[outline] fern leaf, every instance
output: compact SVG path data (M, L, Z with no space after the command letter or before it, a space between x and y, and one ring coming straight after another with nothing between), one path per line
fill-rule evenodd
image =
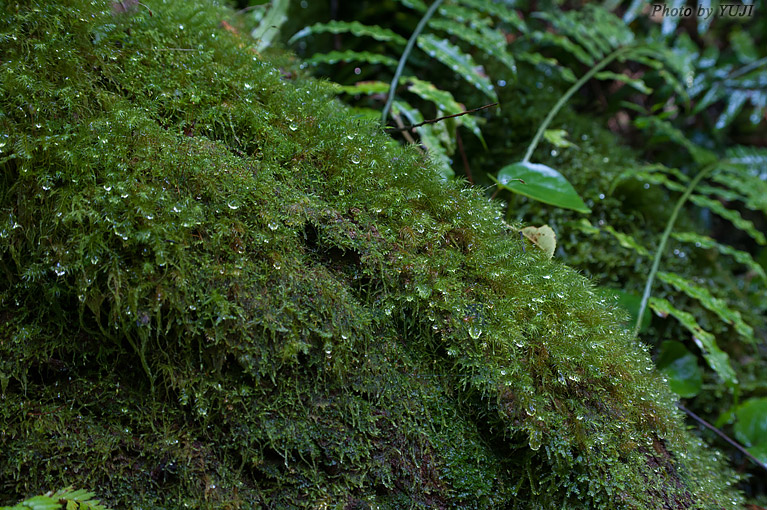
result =
M403 47L406 43L406 39L393 31L376 25L365 25L357 21L350 22L333 20L325 23L319 23L303 28L296 33L289 39L288 44L292 44L297 40L313 34L325 33L340 34L349 33L355 36L360 37L367 36L379 41L390 42Z
M361 95L384 94L388 92L389 84L381 81L365 81L363 82L359 82L353 85L343 85L333 82L329 82L329 84L335 93L343 93L351 95Z
M561 66L557 60L553 58L549 58L544 56L539 53L531 52L523 52L516 55L516 60L526 62L536 67L542 65L555 69L559 72L563 80L570 83L576 82L577 78L571 69L565 66Z
M503 22L515 28L522 33L527 33L528 29L526 25L518 15L510 8L490 0L458 0L463 4L473 9L494 16Z
M756 340L753 335L753 328L744 322L740 314L737 310L730 309L725 301L714 296L706 289L676 274L659 271L657 274L660 280L673 286L679 291L684 293L701 303L704 307L715 314L724 322L733 326L737 333L748 343L755 344Z
M667 36L675 32L676 29L680 20L680 16L664 16L661 30L663 35ZM677 12L686 4L686 0L670 0L667 4L668 8L677 10Z
M345 51L333 51L326 53L318 53L313 55L304 61L312 65L325 64L334 64L340 62L364 62L372 64L381 64L390 67L394 67L398 64L396 60L386 55L368 52L358 52L351 50Z
M425 12L427 9L427 5L421 0L396 0L400 3L407 7L420 12Z
M633 250L642 256L649 256L649 252L646 248L636 241L636 239L631 235L616 231L611 225L603 225L602 229L612 235L622 247Z
M480 32L452 20L439 18L430 20L429 24L431 28L437 29L459 38L481 50L493 57L503 64L515 75L516 69L514 58L505 48L506 43L504 37L498 32L483 26L479 27Z
M631 77L622 73L616 73L609 71L603 71L596 74L594 77L600 80L613 80L622 82L630 86L644 94L652 94L652 89L646 85L644 81L640 79Z
M268 47L280 32L280 28L288 19L287 13L289 5L289 0L273 0L270 7L257 27L250 34L257 42L256 50L261 51Z
M733 190L738 200L742 200L747 208L767 215L767 180L759 177L748 172L743 168L733 168L725 166L712 176L712 180Z
M451 166L451 161L445 149L440 142L439 136L435 132L432 126L427 124L416 128L422 142L428 151L431 158L437 164L441 176L446 179L455 176ZM424 121L422 114L418 110L402 100L395 100L392 104L392 110L394 115L402 114L409 120L411 124L418 124Z
M740 112L749 96L747 92L739 90L736 90L727 96L726 106L724 110L720 115L715 124L715 129L720 130L728 126Z
M702 195L694 194L690 196L690 201L701 207L709 209L716 214L728 220L738 228L746 233L762 246L767 245L767 240L764 234L757 229L752 222L742 217L738 211L726 208L718 201Z
M548 43L558 47L568 52L585 65L590 67L594 65L595 61L594 57L577 45L573 43L570 39L562 35L549 32L540 32L538 31L533 34L533 38L539 43Z
M709 249L714 249L723 254L728 255L760 277L767 283L767 274L762 266L757 263L749 253L731 247L731 246L720 244L710 237L691 232L683 232L681 233L673 233L672 237L681 242L693 244L698 248Z
M450 92L439 89L430 82L424 81L414 77L408 77L407 79L411 84L409 90L423 99L431 102L435 104L439 110L449 115L458 114L464 112L465 108L459 103L454 98ZM479 126L478 120L470 115L464 115L459 119L463 124L474 133L484 146L485 144Z
M497 95L488 77L478 71L478 67L471 56L463 52L457 47L445 39L440 39L430 33L419 36L417 42L418 46L430 56L435 58L458 74L468 82L486 95L494 101L498 100Z
M682 326L692 333L695 343L701 350L708 364L724 381L730 385L736 385L738 381L734 371L730 363L728 355L718 347L714 335L706 331L698 324L692 315L676 308L668 301L664 299L652 296L649 300L649 306L658 314L664 317L670 315L677 319Z

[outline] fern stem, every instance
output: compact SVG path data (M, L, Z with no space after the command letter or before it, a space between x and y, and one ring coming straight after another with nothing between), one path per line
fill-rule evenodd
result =
M398 83L406 62L418 37L428 21L433 15L443 0L435 0L426 12L419 22L407 43L406 47L400 59L390 86L388 97L384 108L382 112L382 124L385 125L394 99L396 87Z
M704 167L693 179L677 202L671 216L668 221L656 252L651 270L647 278L639 310L636 324L634 328L634 335L636 336L641 328L642 318L648 303L654 278L659 268L660 262L667 242L670 236L677 217L682 207L700 181L709 173L716 168L719 162Z
M522 161L525 163L529 162L531 157L546 129L559 111L574 94L578 90L597 73L630 48L624 47L616 50L605 58L591 69L566 91L560 98L550 111L540 126L529 146L525 155Z

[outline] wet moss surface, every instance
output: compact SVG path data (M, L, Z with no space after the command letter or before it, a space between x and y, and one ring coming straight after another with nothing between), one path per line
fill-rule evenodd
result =
M375 126L358 120L329 97L321 83L285 75L255 52L247 38L226 29L233 13L210 3L150 2L125 11L108 2L70 1L3 5L0 66L0 439L0 505L68 484L92 489L115 508L737 508L740 498L722 461L686 431L669 389L655 372L645 350L620 326L621 312L594 292L589 281L523 241L479 192L456 182L444 183L419 153L398 147Z

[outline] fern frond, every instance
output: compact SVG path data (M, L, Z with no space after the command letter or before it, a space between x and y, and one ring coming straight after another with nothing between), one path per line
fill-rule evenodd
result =
M333 51L326 53L316 53L304 61L310 65L327 64L334 64L340 62L365 62L371 64L381 64L389 67L393 67L397 65L397 61L391 57L383 54L373 53L364 51L360 52L350 50L345 51Z
M435 131L433 125L426 124L416 128L422 142L428 151L433 161L438 164L440 175L444 178L448 178L454 175L451 165L451 161L446 150L443 146L438 135ZM403 100L394 100L392 104L392 112L394 115L403 114L413 125L421 123L425 120L420 111Z
M451 43L446 39L441 39L431 34L424 34L417 38L417 43L420 48L430 56L436 59L451 69L465 80L494 101L498 100L497 95L491 82L488 77L478 71L480 68L469 54L465 53L457 46Z
M712 177L714 181L733 190L740 200L742 200L748 209L767 215L767 178L764 178L759 175L761 168L757 169L746 166L734 167L726 165L718 170Z
M663 316L672 315L686 329L692 333L694 342L701 350L709 366L727 383L732 386L736 385L738 381L727 354L718 347L714 335L704 330L697 322L692 314L678 309L671 304L668 300L656 297L649 298L649 306L659 315Z
M708 249L714 249L723 254L728 255L760 277L767 283L767 274L760 264L758 264L749 253L745 252L717 242L712 238L692 232L682 232L678 233L673 233L672 237L681 242L692 244L697 248Z
M747 343L754 344L756 343L753 333L753 328L744 322L740 314L737 310L730 309L725 301L712 295L707 289L696 284L674 273L670 273L659 271L657 274L660 280L671 285L679 291L696 300L705 308L717 315L722 321L733 326L735 330Z
M366 81L364 82L359 82L353 85L343 85L333 82L329 82L329 84L336 93L342 93L352 95L361 95L384 94L389 90L389 84L381 81Z
M409 91L417 95L427 101L434 103L439 110L449 115L461 113L465 111L464 107L456 101L450 92L439 89L431 83L414 77L410 77L406 78L410 83ZM481 133L477 119L469 115L465 115L459 121L473 132L476 137L484 144L484 140Z
M438 18L430 20L429 25L432 28L443 31L458 38L479 49L496 59L503 64L514 74L516 73L516 67L514 58L506 49L506 41L502 34L481 24L477 30L449 19Z
M306 37L310 35L323 33L342 34L349 33L357 37L371 37L376 40L384 42L391 42L399 46L403 46L407 43L404 38L392 30L381 27L377 25L365 25L357 21L350 22L333 20L325 23L316 23L302 29L297 32L288 40L288 44L292 44L297 40Z
M515 11L508 7L490 0L459 0L459 2L471 8L495 17L523 33L528 33L528 27Z
M608 71L603 71L596 74L594 78L601 80L613 80L622 82L630 86L644 94L652 94L652 89L641 79L637 78L633 78L625 74Z
M736 210L726 208L718 201L702 195L694 195L690 195L690 201L701 207L710 209L714 213L726 219L739 229L745 232L751 237L760 245L767 245L767 239L764 234L756 228L752 222L746 219Z
M0 510L60 510L64 509L97 510L110 510L102 505L99 500L95 499L93 493L81 489L75 490L69 487L54 492L49 492L44 495L37 496L30 498L10 507L5 506L0 508Z

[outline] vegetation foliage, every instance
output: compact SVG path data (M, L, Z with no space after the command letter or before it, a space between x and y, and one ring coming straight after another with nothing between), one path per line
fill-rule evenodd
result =
M439 41L472 65L454 68L444 55L420 44L423 54L411 56L406 72L419 77L419 89L441 87L455 102L451 113L500 99L500 110L472 114L471 125L481 127L481 144L461 140L459 124L416 128L421 143L443 167L443 176L461 175L473 182L492 185L487 194L504 200L507 218L554 225L560 235L558 256L602 281L633 314L633 325L656 350L658 365L684 397L699 397L693 407L721 427L735 424L732 430L764 464L764 443L760 436L743 437L736 412L762 400L765 389L762 373L767 369L765 250L767 176L763 173L766 155L763 137L754 137L765 125L765 88L764 21L758 17L699 16L680 23L680 17L647 19L653 8L642 2L580 5L572 2L540 5L537 13L522 3L456 0L443 3L421 38ZM350 65L318 66L317 71L340 83L341 99L374 108L381 99L370 85L390 75L385 63L355 64L353 53L384 46L368 42L364 32L339 29L333 43L350 48ZM403 35L426 8L423 2L403 1L363 5L333 13L338 19L312 24L287 41L301 54L305 50L295 42L319 33L327 23L343 28L343 16L353 17L357 26L385 19L384 31ZM440 102L419 94L405 78L397 94L415 99L409 119L439 117L446 112ZM318 62L329 42L316 35L306 47L315 52L309 63ZM491 86L478 94L463 84L482 79ZM650 323L643 312L647 305L660 317ZM513 196L509 192L560 208L553 209ZM747 490L756 496L765 490L758 482ZM444 130L440 139L425 130ZM676 257L664 257L668 244ZM542 154L538 163L529 162L535 154ZM548 155L536 150L542 141ZM723 233L725 223L737 229ZM679 206L675 213L663 203ZM709 368L702 372L697 358ZM588 215L579 217L565 208ZM397 53L397 45L384 49Z
M393 142L376 123L357 117L329 98L338 87L306 78L287 57L262 58L263 38L252 40L233 13L212 4L77 2L3 5L1 86L0 225L0 395L0 503L6 504L68 484L94 488L112 507L349 508L573 508L737 508L742 499L721 457L686 430L672 393L624 323L625 314L588 280L521 237L514 213L535 215L535 204L505 193L506 210L457 180L444 181L445 163ZM750 345L758 315L706 291L676 264L664 264L659 280L683 291L683 303L672 301L669 292L653 295L703 331L704 318L682 310L692 299L707 303L718 324L738 329L739 338L721 349ZM556 164L543 155L539 164L562 170L594 215L605 213L583 185L595 175L575 172L611 156L625 163L633 156L591 123L577 123L575 111L561 112L573 126L565 129L583 150ZM575 225L604 231L561 207L545 214L573 263L581 263ZM520 41L526 51L507 50L515 65L544 66L566 87L577 73L535 49L535 35ZM418 45L451 65L476 67L462 43L432 35ZM630 214L617 208L610 238L651 251L658 232L628 230ZM616 182L611 199L644 182L622 163L587 190L593 194ZM480 1L467 6L445 4L496 23L525 26L512 11ZM734 164L710 170L708 186L745 196L735 181L750 176ZM523 115L519 138L497 146L491 143L489 122L479 131L489 151L516 153L538 126ZM741 437L757 432L762 400L751 399L734 410ZM643 169L651 178L666 177L653 191L666 194L695 177L669 167ZM667 117L668 138L683 144L704 168L714 150L686 140ZM729 219L749 221L705 191L689 199ZM755 265L748 252L690 231L718 252ZM431 132L447 147L468 116ZM446 94L421 78L405 78L429 100ZM464 85L480 96L503 95L479 76ZM740 375L731 392L748 392L756 378ZM743 147L728 157L748 161L761 153ZM419 110L401 101L395 110L417 121ZM317 32L384 31L349 25ZM598 262L612 273L618 262L609 258ZM536 75L516 71L520 86ZM57 497L88 501L91 495Z

